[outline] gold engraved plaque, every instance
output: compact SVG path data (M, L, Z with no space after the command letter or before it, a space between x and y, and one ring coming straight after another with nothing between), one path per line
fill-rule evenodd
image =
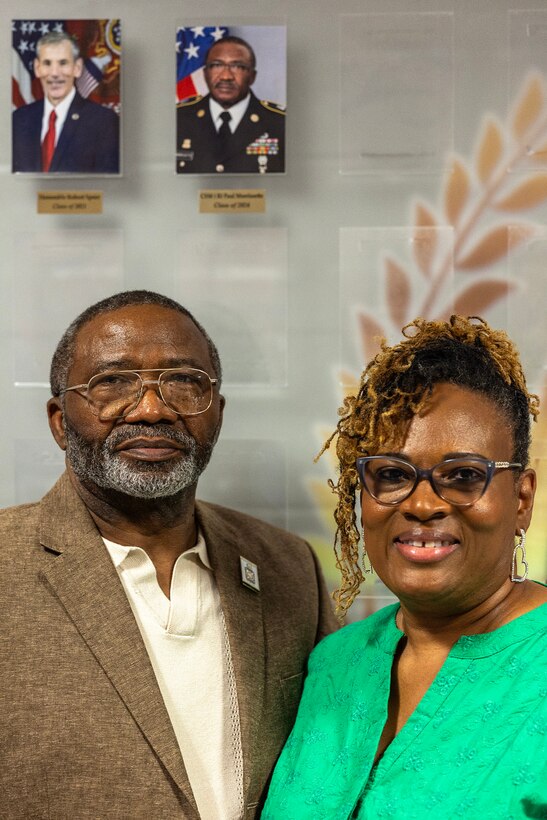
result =
M199 213L217 214L224 213L236 214L257 213L264 213L266 209L265 189L203 189L198 192L198 207Z
M59 191L48 190L46 191L38 191L37 196L37 213L42 214L102 214L103 210L103 191L71 191L67 190Z

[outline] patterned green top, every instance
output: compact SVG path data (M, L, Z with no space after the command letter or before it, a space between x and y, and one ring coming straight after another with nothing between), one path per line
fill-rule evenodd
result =
M374 768L373 760L386 719L392 662L402 633L395 624L397 603L324 639L314 650L295 727L276 766L262 820L381 820L414 820L460 818L467 820L511 820L515 818L547 818L547 603L490 633L462 637L455 645L421 702Z

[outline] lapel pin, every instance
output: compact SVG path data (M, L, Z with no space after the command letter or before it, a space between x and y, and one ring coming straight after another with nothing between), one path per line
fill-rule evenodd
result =
M240 556L241 577L243 585L259 593L260 587L258 575L258 568L255 564L242 556Z
M197 117L199 118L203 118L205 115L205 110L203 109L199 109L197 112Z
M250 116L250 120L254 123L256 123L259 121L260 117L256 113L252 113Z
M75 113L74 112L71 116L72 120L78 120L79 118L79 114Z

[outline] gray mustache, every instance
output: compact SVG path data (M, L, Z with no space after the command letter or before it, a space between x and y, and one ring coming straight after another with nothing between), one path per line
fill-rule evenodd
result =
M151 425L136 424L134 425L123 425L117 428L110 433L106 440L108 446L116 446L128 440L136 438L155 438L159 437L175 441L187 447L192 447L196 441L188 434L178 430L174 430L168 425L161 424Z

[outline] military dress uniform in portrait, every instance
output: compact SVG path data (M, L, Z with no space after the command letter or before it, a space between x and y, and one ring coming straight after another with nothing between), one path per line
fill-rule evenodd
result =
M285 108L275 103L258 99L251 89L257 77L256 55L251 45L240 37L229 35L215 42L207 51L203 68L203 76L208 92L205 96L197 95L180 100L177 109L177 140L176 167L178 173L204 174L219 173L279 173L285 171Z
M217 131L211 112L210 96L193 98L179 105L177 111L177 173L279 173L285 170L285 110L274 103L258 99L251 91L248 105L235 131L224 138L220 132L224 125Z

